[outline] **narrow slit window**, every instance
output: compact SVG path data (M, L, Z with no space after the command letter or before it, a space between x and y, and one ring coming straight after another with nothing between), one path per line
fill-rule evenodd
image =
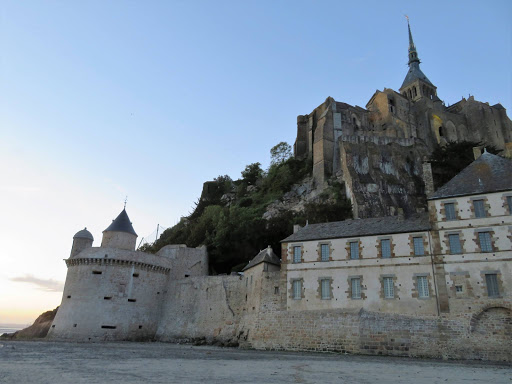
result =
M106 325L102 325L101 328L104 329L116 329L116 326Z
M93 269L92 274L98 275L102 274L102 271L98 271L94 270Z
M128 302L136 302L136 299L128 299Z
M111 297L108 296L104 297L104 300L110 300L113 298Z
M133 275L131 276L135 277L139 277L139 273L133 273Z

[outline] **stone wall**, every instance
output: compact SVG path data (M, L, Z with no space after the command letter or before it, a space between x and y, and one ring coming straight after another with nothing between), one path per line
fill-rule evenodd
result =
M363 311L353 312L341 310L317 311L275 311L261 312L258 316L247 340L241 339L241 346L247 348L279 350L333 352L376 355L461 359L476 359L512 362L511 338L512 334L512 310L509 304L505 307L493 307L485 309L476 316L409 316L377 313Z

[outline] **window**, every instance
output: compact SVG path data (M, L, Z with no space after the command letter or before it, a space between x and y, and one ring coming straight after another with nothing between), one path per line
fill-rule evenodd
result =
M351 295L352 299L361 299L361 279L359 278L352 278L351 281Z
M460 240L459 234L449 234L449 238L450 254L458 254L462 253L461 245Z
M331 283L330 279L322 279L321 282L321 299L324 300L328 300L331 298L330 281Z
M453 203L446 203L444 204L446 220L456 220L455 208L455 204Z
M510 214L512 214L512 196L507 196L507 202L509 213Z
M486 214L486 213L484 205L484 200L473 200L473 203L475 215L476 218L480 218L488 216Z
M350 242L350 258L353 259L359 259L359 244L356 240L355 242Z
M493 250L490 233L488 232L479 232L478 235L479 235L479 239L481 252L492 252Z
M329 248L330 248L329 244L321 244L321 261L329 261Z
M497 278L497 274L487 274L485 275L486 279L487 291L489 297L494 297L499 296L499 290Z
M463 291L463 286L461 285L456 285L455 287L456 293L462 293Z
M294 249L294 253L293 262L296 263L300 263L301 261L301 246L295 246Z
M393 278L391 277L385 277L383 278L384 292L384 297L387 298L394 298L394 289Z
M381 257L384 258L391 258L391 246L390 239L382 239L380 243L381 247Z
M417 277L417 281L418 297L421 298L428 298L429 296L429 290L427 276L419 276Z
M423 255L425 254L423 241L423 237L414 237L413 240L414 251L414 255L419 256Z
M299 280L294 280L292 284L293 284L293 299L298 300L300 300L302 297L302 282Z

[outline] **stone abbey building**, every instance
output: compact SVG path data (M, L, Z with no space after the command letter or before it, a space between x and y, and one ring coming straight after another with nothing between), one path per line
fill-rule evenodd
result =
M348 197L352 201L355 217L362 218L377 217L396 214L399 207L408 215L427 208L421 175L423 159L430 155L435 146L458 141L481 141L502 150L507 154L512 154L512 123L501 104L490 105L476 100L472 96L447 107L438 96L437 88L420 69L420 60L412 36L410 26L408 26L409 38L408 61L409 69L399 91L388 89L375 92L364 108L337 101L330 97L308 115L299 115L297 119L297 136L294 146L294 153L296 158L310 158L313 163L313 175L318 187L322 188L331 179L344 183Z
M84 228L74 236L70 257L65 260L68 271L61 304L47 337L51 339L88 341L109 340L206 341L259 349L331 351L350 353L502 361L512 362L512 160L477 151L475 161L435 192L428 165L423 164L423 156L442 140L487 138L493 129L496 137L492 144L506 150L510 137L510 122L501 106L489 106L469 98L447 109L437 98L437 89L419 69L419 61L409 30L409 71L399 93L389 90L375 93L366 110L329 99L308 116L299 116L299 132L295 148L296 156L311 156L317 183L327 183L332 175L343 180L355 209L354 220L310 225L297 229L282 242L282 260L278 258L270 247L263 249L240 273L221 276L208 276L208 256L205 248L188 248L183 245L168 245L154 255L135 250L137 236L125 210L105 229L100 247L92 247L93 235ZM391 211L392 206L403 208L405 216Z

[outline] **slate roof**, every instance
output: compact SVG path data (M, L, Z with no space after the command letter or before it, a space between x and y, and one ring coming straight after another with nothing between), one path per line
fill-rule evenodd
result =
M125 209L123 209L123 210L118 216L110 225L110 226L103 231L104 232L108 231L125 232L132 234L137 236L137 235L127 214Z
M465 168L461 172L440 188L429 198L431 200L443 198L470 195L508 190L512 190L512 161L489 153L485 151L480 157Z
M407 74L400 88L401 89L415 81L416 79L420 79L429 84L433 86L434 86L426 76L421 70L419 66L419 63L411 63Z
M73 239L78 238L83 238L88 239L92 241L94 241L94 239L92 235L87 229L88 228L83 228L85 229L81 230L74 235L73 238Z
M430 226L427 213L410 217L406 219L399 216L391 216L376 218L349 220L328 223L312 224L306 226L300 229L295 233L280 242L291 242L328 239L378 235L397 233L425 231L430 229Z
M271 264L280 265L280 260L275 254L270 246L269 247L261 251L244 267L242 271L244 271L257 265L261 263L266 262Z

